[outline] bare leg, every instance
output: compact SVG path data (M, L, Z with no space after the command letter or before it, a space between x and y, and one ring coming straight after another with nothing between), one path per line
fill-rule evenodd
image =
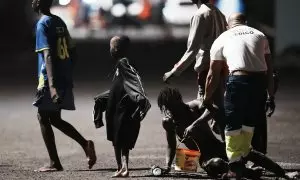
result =
M88 159L89 168L91 169L92 167L96 162L96 155L93 142L89 140L89 141L84 138L72 125L65 121L61 119L61 111L51 114L50 120L52 125L74 140L81 145Z
M37 116L40 124L42 136L46 146L50 159L50 165L46 167L43 167L35 171L41 172L58 171L64 170L63 169L58 156L56 147L54 134L50 123L49 115L51 112L42 111L38 111L38 112Z
M72 125L65 121L61 119L61 113L59 112L55 113L53 113L50 118L51 124L62 132L66 135L68 136L80 144L82 148L86 147L87 143L87 141Z
M122 152L120 147L114 146L115 156L118 168L117 170L112 177L121 177L122 175L123 170L122 167L122 162L121 155L122 157Z
M128 177L129 175L128 163L129 161L129 149L122 149L123 166L122 168L123 170L122 177Z
M284 169L282 169L279 165L263 154L254 150L252 150L248 155L246 158L246 160L248 160L268 170L269 171L273 172L275 174L280 177L285 177L285 173Z

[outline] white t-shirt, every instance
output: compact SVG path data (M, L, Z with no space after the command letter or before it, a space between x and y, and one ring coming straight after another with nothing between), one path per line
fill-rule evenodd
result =
M216 39L211 48L210 52L211 60L226 60L230 72L237 70L243 70L251 72L266 71L267 67L265 60L265 54L270 54L269 44L267 39L263 33L255 29L245 25L240 25L230 29L223 33Z

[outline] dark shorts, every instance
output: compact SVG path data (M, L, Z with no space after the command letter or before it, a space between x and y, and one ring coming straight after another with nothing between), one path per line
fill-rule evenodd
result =
M225 121L226 127L226 131L240 130L242 126L255 127L257 123L260 118L259 118L261 110L262 105L260 104L264 102L267 82L266 81L266 76L263 74L257 74L253 75L242 76L244 75L236 76L229 76L228 81L226 85L226 92L224 104L226 120Z
M70 88L63 90L58 90L58 93L62 100L62 103L59 105L54 104L52 101L50 93L49 88L45 88L38 90L36 94L36 99L33 103L33 105L37 107L39 110L46 111L58 111L63 109L68 110L75 110L74 97L72 88Z

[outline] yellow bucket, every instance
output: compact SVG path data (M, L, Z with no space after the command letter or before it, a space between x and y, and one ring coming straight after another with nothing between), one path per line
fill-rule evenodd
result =
M199 159L201 154L199 151L191 150L183 148L177 148L176 151L176 159L175 170L178 171L193 172L197 172L197 171L199 164Z

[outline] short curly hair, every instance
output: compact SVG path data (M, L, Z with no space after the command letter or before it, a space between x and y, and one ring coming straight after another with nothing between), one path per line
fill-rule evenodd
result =
M163 106L164 106L169 109L170 107L171 106L175 104L173 103L183 103L182 96L178 89L175 88L165 87L160 92L157 99L157 103L161 111L163 110Z
M110 46L112 55L117 57L124 56L127 52L128 49L130 45L130 40L128 36L123 35L121 36L115 36L112 38L111 38L110 42Z

